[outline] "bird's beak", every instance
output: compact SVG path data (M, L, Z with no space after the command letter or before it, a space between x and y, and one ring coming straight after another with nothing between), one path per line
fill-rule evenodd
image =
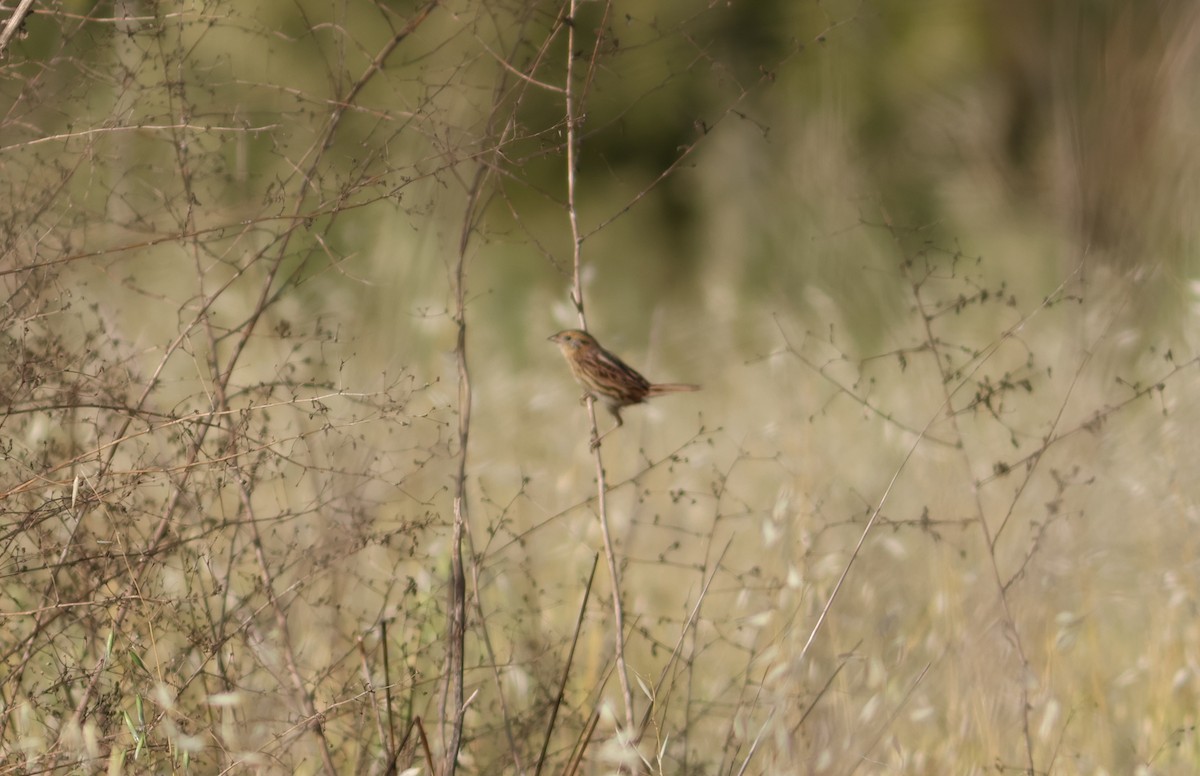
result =
M557 342L558 340L558 334L555 334L548 337L546 341Z

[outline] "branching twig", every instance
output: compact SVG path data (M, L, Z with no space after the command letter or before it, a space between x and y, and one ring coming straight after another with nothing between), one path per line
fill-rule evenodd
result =
M16 32L21 26L32 4L33 0L21 0L17 7L5 24L3 29L0 33L0 57L4 56L10 42Z

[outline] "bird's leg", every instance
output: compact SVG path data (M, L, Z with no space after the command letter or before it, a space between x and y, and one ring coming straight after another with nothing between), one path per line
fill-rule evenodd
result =
M616 425L598 436L593 437L590 444L590 449L594 450L598 448L602 439L623 425L623 421L617 408L609 407L610 412L614 417L616 421Z

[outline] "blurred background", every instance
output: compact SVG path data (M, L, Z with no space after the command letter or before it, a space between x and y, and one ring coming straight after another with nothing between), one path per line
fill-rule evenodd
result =
M533 771L562 674L569 676L546 762L562 771L591 714L602 714L580 772L715 773L1192 773L1200 766L1197 488L1197 248L1200 7L1187 1L650 0L637 3L445 2L61 2L35 5L1 62L0 198L2 539L0 543L0 765L6 770L383 772L410 722L420 717L441 752L449 556L461 418L455 293L461 265L470 385L467 711L460 767L469 774ZM602 343L656 382L700 382L704 390L633 408L603 447L637 715L654 720L638 743L621 737L608 577L601 562L569 671L566 656L600 537L589 421L550 333L575 326L564 91L570 59L578 120L576 203L588 327ZM399 770L425 762L411 743L398 756Z

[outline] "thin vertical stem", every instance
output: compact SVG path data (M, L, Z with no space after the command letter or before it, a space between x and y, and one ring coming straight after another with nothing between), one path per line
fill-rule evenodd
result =
M565 96L567 148L567 207L572 239L573 279L572 300L576 308L581 329L587 329L582 282L582 236L579 226L577 203L577 175L579 142L575 63L577 0L568 0L568 10L564 21L567 26L567 46ZM614 638L616 667L624 703L626 731L634 731L635 725L632 697L624 653L625 630L619 570L607 512L607 485L600 446L596 446L594 456L598 492L597 505L604 546L604 553L610 577L614 623ZM588 416L592 426L592 438L598 438L598 428L593 397L587 399Z

